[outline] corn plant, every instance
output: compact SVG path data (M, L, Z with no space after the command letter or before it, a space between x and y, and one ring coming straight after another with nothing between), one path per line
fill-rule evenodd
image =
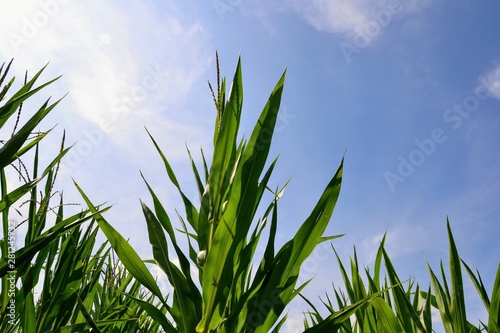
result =
M484 331L492 333L500 333L500 263L499 263L493 287L490 298L479 273L475 274L469 267L460 257L454 240L449 221L448 220L447 225L449 244L449 273L451 280L449 285L444 269L442 261L440 267L442 281L440 282L436 275L428 263L427 263L434 294L429 296L432 301L434 306L438 308L446 332L479 332ZM466 311L465 298L462 273L462 265L464 266L474 285L485 307L488 314L488 319L487 323L481 323L477 327L468 321Z
M58 79L34 87L43 69L30 80L26 80L18 91L7 97L15 81L14 77L4 85L12 62L0 66L0 102L5 101L0 107L0 128L5 136L8 120L16 116L10 123L12 128L7 139L0 142L0 209L2 220L0 271L1 284L0 295L0 332L102 332L145 332L156 331L158 325L150 319L131 297L146 299L152 298L131 275L112 260L110 247L107 243L95 248L97 231L93 215L88 209L67 217L64 212L65 205L61 194L57 205L50 203L55 194L54 189L59 162L68 149L64 147L64 136L58 155L40 172L39 159L41 143L50 131L38 132L33 131L59 101L50 104L48 99L21 127L21 113L24 102ZM10 165L18 175L23 184L12 190L6 176L6 169ZM16 228L23 223L27 226L22 248L20 242L21 232ZM25 162L31 157L33 161L32 167ZM23 205L27 208L23 214L19 208ZM109 208L100 208L98 212L104 212Z
M28 274L32 259L48 244L56 239L72 228L82 223L84 219L79 218L65 221L45 231L46 217L49 210L48 202L56 174L55 170L58 163L67 150L62 150L50 164L39 174L38 169L38 144L49 132L33 133L34 129L47 114L57 105L58 101L52 104L47 100L22 127L18 128L20 124L20 114L24 102L57 79L48 82L34 88L36 82L43 70L39 71L30 81L26 78L22 87L4 102L14 83L14 77L5 83L12 61L5 67L5 62L0 68L0 102L4 103L0 107L0 127L2 134L6 134L5 126L13 115L18 114L12 125L13 129L8 139L1 141L0 156L0 170L1 194L0 209L2 216L2 236L0 242L1 253L0 268L0 276L2 280L0 306L0 321L4 332L7 326L12 327L19 319L19 309L25 302L29 303L33 296L31 291L27 288L23 300L16 302L20 291L15 285L20 281L25 282L29 285L34 283L33 277ZM18 242L16 232L17 224L10 214L16 208L12 205L28 195L29 209L27 221L28 228L24 241L24 247L17 249ZM11 164L25 183L13 190L9 189L5 169ZM34 149L34 174L30 177L21 158ZM45 178L46 184L43 198L39 198L37 186ZM15 162L19 163L16 168Z
M278 224L278 202L285 188L270 190L268 184L277 160L267 161L284 85L285 73L280 78L263 109L249 139L238 139L238 132L242 112L243 94L241 60L238 61L232 84L226 99L226 79L220 77L217 60L217 88L215 92L210 85L216 109L213 143L214 147L210 167L202 150L202 168L199 169L188 150L189 157L199 195L200 206L196 207L183 191L167 158L151 135L151 139L161 158L170 181L177 189L184 204L185 216L179 216L180 224L176 227L150 184L145 180L153 202L153 208L141 202L147 226L155 264L161 268L174 289L168 303L146 265L128 243L100 214L96 213L96 220L123 264L133 276L154 294L168 313L163 313L146 302L138 302L166 332L261 332L278 331L286 319L285 308L309 282L297 284L301 265L319 243L332 239L338 236L323 236L339 194L342 176L342 163L322 194L311 213L292 238L276 251L274 245ZM259 244L263 244L264 253L258 265L254 265L256 249ZM187 238L187 249L182 250L179 235ZM270 230L267 240L262 241L261 237L266 227ZM266 193L270 193L271 201L263 205L262 200ZM95 207L82 191L82 195L93 212ZM198 279L192 276L192 267L198 270ZM258 219L257 211L263 211L262 216ZM175 257L179 264L174 263Z
M313 310L308 312L304 321L306 332L340 332L344 333L367 332L433 332L431 313L432 309L438 309L446 333L463 332L472 333L484 331L494 333L500 332L498 324L500 320L500 263L490 298L479 273L475 274L459 256L449 222L447 226L450 251L449 261L451 284L448 283L442 262L440 267L442 282L439 281L432 268L428 265L432 287L422 291L415 280L401 281L384 247L385 237L382 241L375 260L373 272L365 268L365 280L361 275L355 249L353 259L350 260L351 274L349 275L338 255L337 256L339 266L343 279L345 291L334 289L335 306L328 293L322 303L331 315L323 319L318 309L310 300L305 299ZM488 322L475 326L467 320L461 266L462 264L469 274L488 313ZM352 304L364 304L351 312L352 320L341 320L352 306ZM385 276L381 275L382 261L385 266Z
M332 298L327 294L322 303L331 314L324 319L310 300L304 298L313 311L307 312L304 321L306 332L343 332L347 333L362 332L431 332L431 302L425 300L420 293L419 287L413 280L401 281L384 247L385 236L378 249L372 272L366 267L362 275L355 248L353 257L350 261L350 275L334 249L344 284L344 289L334 289L334 298L336 305L332 302ZM355 304L363 304L350 313L352 320L340 320L345 316L344 311L350 308ZM385 267L386 274L382 276L382 263Z
M75 225L74 221L69 221L49 230L42 234L46 221L44 217L48 209L47 202L51 196L45 196L43 200L37 196L36 185L46 178L45 194L50 193L56 173L55 168L68 149L62 149L56 158L39 174L38 168L38 144L50 131L39 133L35 133L34 137L30 137L34 129L47 114L56 106L59 101L49 105L48 99L40 108L22 127L18 129L20 112L25 101L57 79L48 82L36 88L32 88L43 70L42 68L31 80L27 82L0 107L0 129L3 129L9 118L17 113L14 129L8 140L1 140L2 146L0 150L0 169L1 193L0 210L2 214L3 236L1 241L2 257L0 261L0 275L3 279L2 287L6 286L5 278L7 271L24 270L29 262L42 247L44 243L50 242ZM25 246L14 254L11 253L14 249L12 236L9 244L9 235L12 235L13 228L12 221L9 223L9 213L13 204L26 195L31 195L30 200L28 230L25 240ZM20 176L25 180L24 184L9 192L5 170L9 165L13 165ZM30 177L27 173L25 164L21 160L23 155L35 149L34 165L35 169L34 174ZM0 93L0 102L5 99L14 82L14 77L4 85ZM11 65L12 60L4 70L5 62L0 68L0 87L3 85ZM7 298L3 293L2 300L4 306ZM39 205L41 211L35 212L35 205ZM16 169L15 162L20 162ZM11 258L7 258L10 252Z

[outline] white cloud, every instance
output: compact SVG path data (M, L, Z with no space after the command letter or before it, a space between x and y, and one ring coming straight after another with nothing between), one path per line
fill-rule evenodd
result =
M424 251L434 248L430 243L429 245L430 236L430 232L425 225L414 223L404 223L404 222L396 225L387 232L386 239L386 249L392 254L393 258L409 254L413 254L417 251Z
M375 30L379 30L385 27L397 16L404 13L414 12L426 6L431 0L419 2L420 3L396 0L378 0L374 1L364 0L314 0L310 1L300 0L287 0L289 6L298 13L312 26L320 31L335 33L346 34L350 36L359 34L378 35L379 32L369 30L374 29L374 25L379 25Z
M288 317L286 321L285 330L286 333L296 333L303 332L304 330L304 318L296 317Z
M308 23L320 31L333 32L338 32L342 33L349 32L363 26L367 19L367 14L365 11L362 0L348 1L336 1L315 0L311 1L293 1L292 5L294 9L302 14Z
M209 36L200 21L185 19L183 4L168 0L159 4L136 2L121 6L108 2L83 3L70 0L30 0L8 4L0 14L0 44L0 63L15 58L10 74L18 76L17 87L26 68L31 76L50 60L50 62L40 82L65 74L60 80L40 93L40 97L50 95L59 98L66 92L70 93L44 122L43 129L58 124L57 132L66 129L66 146L75 144L63 161L58 178L60 187L64 187L66 196L77 195L70 179L75 178L93 200L108 200L112 203L119 203L123 210L112 209L109 214L113 221L118 221L125 237L144 235L144 225L137 227L141 214L134 215L138 196L149 198L138 174L139 167L147 176L164 172L160 160L144 130L146 124L172 163L180 160L187 161L184 143L187 142L194 151L210 142L204 121L207 117L195 107L201 104L211 106L197 96L189 99L201 78L205 78L215 49L210 43ZM58 148L60 136L55 133L47 138L46 145ZM185 104L190 104L189 109L201 113L193 115L186 111ZM171 190L165 197L169 200L177 194ZM30 109L25 104L23 116L30 114ZM206 96L210 103L211 98L207 89ZM53 157L45 151L42 156ZM132 221L132 227L123 228ZM41 104L35 100L35 108Z
M416 214L415 207L410 206L405 207L409 213L402 214L396 218L390 218L395 222L384 232L380 232L362 239L357 249L358 257L363 265L371 266L375 261L378 250L385 233L385 243L384 247L392 260L396 261L407 256L412 256L417 260L416 264L423 264L424 260L421 253L430 254L438 250L435 242L443 238L444 232L444 227L442 235L434 233L424 224L420 220L429 220L442 222L444 217L435 216L439 214L429 214L424 218L415 219Z
M63 125L70 132L81 132L86 123L99 129L118 144L130 144L130 137L128 133L147 122L169 127L181 128L171 114L160 114L158 103L178 112L193 86L208 69L213 50L208 43L208 36L199 22L182 20L181 12L172 0L164 3L161 8L152 8L143 3L131 4L126 8L119 8L109 3L96 2L91 4L82 4L69 0L22 1L8 5L0 22L0 28L4 33L0 37L3 47L0 51L0 57L5 60L15 57L15 67L20 71L27 68L33 73L50 60L46 73L52 77L65 74L61 81L66 92L71 92L66 99L70 102L70 110L65 110ZM182 132L184 138L191 132L198 133L199 129L189 128Z
M500 99L500 65L498 65L480 78L481 84L483 84L486 89L487 89L491 96L497 99Z
M155 264L149 266L149 269L151 273L156 280L159 287L161 291L163 296L165 297L170 294L174 291L174 289L170 283L166 274L160 267Z

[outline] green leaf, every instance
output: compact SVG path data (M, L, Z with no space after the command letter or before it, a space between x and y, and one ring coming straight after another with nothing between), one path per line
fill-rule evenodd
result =
M65 220L65 223L61 223L57 224L42 234L29 244L17 250L15 254L16 258L16 268L23 263L29 261L37 253L53 241L57 239L62 235L92 218L92 216L80 217L82 215L78 214L69 219ZM7 258L5 258L0 261L0 276L4 276L10 270L8 264Z
M363 307L373 298L377 297L379 295L374 295L374 296L361 300L351 305L345 307L341 310L330 315L325 320L318 324L310 328L305 330L304 333L334 333L338 332L343 323L349 321L352 315L357 311Z
M168 320L164 313L152 304L143 300L143 299L127 295L129 297L139 304L140 307L149 314L149 315L154 321L159 323L165 332L179 332L179 330L172 325Z
M287 304L295 297L294 291L301 265L309 256L317 245L322 239L322 235L329 222L339 195L342 177L343 165L342 162L337 171L326 188L310 215L302 225L293 238L282 247L276 256L272 267L266 277L266 281L255 296L249 299L248 306L250 306L248 312L247 320L251 320L252 316L255 316L257 310L260 313L259 320L254 322L254 327L258 327L257 332L265 332L271 328L279 317ZM274 306L271 307L262 305L269 302Z
M390 281L393 287L391 289L394 300L394 305L395 309L398 314L403 326L403 330L407 332L412 332L414 323L421 331L425 329L423 325L420 321L418 314L413 307L411 303L407 294L405 293L400 280L394 267L385 249L383 249L384 260L389 278Z
M378 297L373 299L369 304L373 307L376 313L377 322L378 326L382 332L404 332L396 316L393 312L391 308L382 298Z
M487 310L490 308L490 300L488 294L480 276L479 272L477 272L477 278L476 276L469 267L463 260L461 260L463 265L464 266L472 281L476 289L479 294L481 299Z
M220 219L217 211L222 205L222 194L226 192L221 189L227 174L226 167L230 165L232 153L235 143L229 143L229 138L235 140L237 129L240 110L233 109L239 104L241 84L240 65L238 65L233 84L229 104L235 106L225 110L221 131L218 135L209 181L209 192L211 196L214 209L212 223L208 223L209 219L203 218L200 212L200 231L207 227L211 230L210 235L214 235L207 253L207 259L202 282L203 288L204 316L197 328L197 332L206 332L215 328L221 321L226 301L223 290L230 290L233 282L233 275L225 272L232 271L233 263L233 256L237 256L237 251L247 235L255 212L258 190L258 181L264 167L268 153L280 103L284 83L285 73L278 82L261 114L242 156L235 173L228 202ZM231 98L235 98L236 102L232 102Z
M452 324L455 332L459 333L462 332L467 332L467 324L465 304L464 290L461 267L461 261L453 237L449 221L447 219L447 224L450 252L449 262L451 279L451 297L450 312Z
M36 316L35 311L36 313L35 306L34 297L32 292L29 292L26 296L24 303L25 306L21 314L20 318L22 327L24 332L36 332Z
M14 114L17 109L22 103L47 86L59 79L61 77L58 77L32 90L30 90L42 72L46 68L44 67L25 85L7 101L4 105L0 107L0 128L2 128L11 115Z
M496 277L494 283L491 297L491 301L488 313L489 313L488 326L488 332L500 333L500 263L497 270Z
M143 211L148 227L149 240L152 246L153 252L153 256L161 269L166 273L168 278L174 289L174 301L171 313L180 329L185 332L194 332L199 319L193 300L193 293L189 287L194 286L193 282L189 283L187 279L173 263L169 259L168 245L163 231L161 225L154 215L145 204L141 202Z
M160 148L149 132L148 134L153 142L164 163L169 178L176 188L177 188L185 206L186 212L186 216L188 221L195 231L198 231L198 217L199 213L198 212L192 203L183 192L172 168L170 164Z
M155 280L136 252L124 238L103 218L101 214L92 203L77 183L75 182L74 184L87 204L91 212L95 215L95 219L110 243L110 244L123 264L130 273L142 284L163 302L163 297L159 288Z
M48 107L48 99L35 115L34 114L19 131L12 136L0 149L0 168L4 168L13 158L17 154L19 150L26 141L28 137L32 132L33 130L40 122L60 101L59 100Z
M451 315L449 307L447 295L446 295L444 290L436 276L428 263L427 264L432 285L434 290L436 303L439 310L444 327L447 333L454 333L453 326L451 319Z

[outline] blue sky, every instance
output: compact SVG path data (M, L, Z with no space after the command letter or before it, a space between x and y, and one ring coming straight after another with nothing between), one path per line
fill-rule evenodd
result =
M491 287L499 260L500 208L500 3L465 1L365 1L292 0L261 2L251 0L189 1L101 1L43 0L4 5L0 18L1 62L15 58L14 69L19 79L26 68L32 73L50 61L44 79L65 74L49 91L56 98L69 94L45 123L46 129L58 123L52 141L55 150L63 128L74 147L62 169L61 185L70 201L80 201L70 183L71 177L80 183L94 201L114 204L107 218L146 257L149 253L145 225L140 212L139 199L149 200L138 170L142 170L173 213L182 207L143 128L147 126L171 160L187 193L196 196L188 166L184 143L195 153L199 148L210 149L214 110L206 80L215 81L214 54L218 49L223 74L231 79L238 55L242 57L245 94L242 132L248 134L276 81L287 67L287 78L272 156L280 155L273 185L282 185L292 177L281 204L279 242L285 242L306 218L345 153L345 175L341 195L327 234L347 234L333 244L346 261L356 245L361 262L369 267L381 237L387 231L387 248L402 276L415 278L427 287L426 259L436 268L441 258L447 260L446 217L450 219L460 253L469 265L482 273L486 286ZM340 276L332 252L316 252L303 274L316 277L307 295L323 295ZM485 317L472 286L466 285L472 317ZM287 332L293 332L302 319L298 306L291 309Z

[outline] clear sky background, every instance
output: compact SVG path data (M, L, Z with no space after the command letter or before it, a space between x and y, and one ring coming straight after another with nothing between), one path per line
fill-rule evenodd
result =
M446 217L450 219L461 256L473 268L479 269L490 291L500 256L500 7L499 1L443 1L291 0L262 2L253 0L181 1L104 1L42 0L3 3L0 15L0 63L15 58L13 70L20 81L26 68L32 74L50 61L43 79L65 75L45 92L59 98L70 92L44 123L43 130L57 124L46 154L53 157L64 129L73 149L64 163L59 184L68 201L82 202L71 184L72 176L94 201L114 204L107 218L145 258L151 254L138 198L149 200L139 169L156 189L173 217L182 206L143 127L147 127L164 149L189 196L197 197L185 150L186 143L196 156L200 147L209 152L215 112L206 80L215 81L215 50L219 51L222 75L232 78L238 55L242 57L245 93L242 132L248 134L282 71L287 67L287 79L271 157L281 154L272 185L281 185L293 177L280 204L279 244L289 239L308 215L345 153L345 174L340 199L326 234L347 234L333 243L346 263L355 244L361 263L370 267L382 236L387 231L387 248L402 278L415 277L425 289L428 283L425 259L437 269L440 258L447 260ZM303 269L303 278L316 276L306 294L313 298L331 291L331 282L339 283L339 274L332 250L321 247ZM471 320L486 315L468 278L464 276ZM291 308L286 332L301 332L303 304Z

